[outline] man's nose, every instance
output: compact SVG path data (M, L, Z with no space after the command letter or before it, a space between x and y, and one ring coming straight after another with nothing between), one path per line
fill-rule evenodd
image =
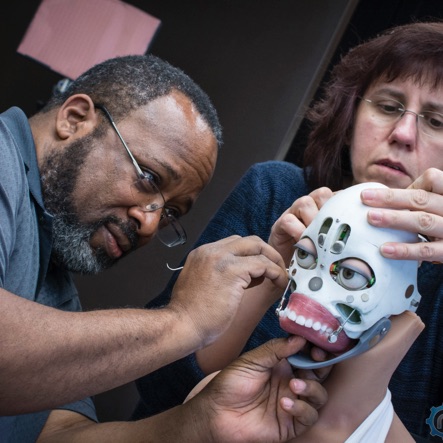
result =
M162 214L163 210L162 208L149 212L142 211L138 206L134 206L129 209L128 214L131 217L137 222L137 235L140 237L148 237L150 238L157 232Z

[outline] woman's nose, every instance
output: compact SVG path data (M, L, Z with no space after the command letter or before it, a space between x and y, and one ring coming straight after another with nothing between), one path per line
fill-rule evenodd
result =
M396 122L392 131L389 138L391 142L395 141L409 148L414 148L417 142L419 126L418 116L413 112L409 111L405 111L402 117Z

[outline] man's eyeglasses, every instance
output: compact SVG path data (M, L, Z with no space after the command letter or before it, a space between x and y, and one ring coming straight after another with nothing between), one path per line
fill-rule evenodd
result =
M373 118L379 123L388 125L396 123L407 113L415 115L418 129L421 133L437 140L443 143L443 114L432 111L423 111L419 113L406 109L402 103L389 97L381 96L376 95L370 98L362 98L363 102L370 105L374 112Z
M116 132L131 160L136 170L138 179L131 185L131 189L133 197L140 209L145 212L153 212L158 210L162 210L161 218L159 223L157 235L161 242L167 246L171 247L184 244L187 239L185 231L178 220L178 216L174 214L175 210L165 206L166 203L163 195L155 182L155 178L151 173L142 170L120 133L112 117L106 107L99 104L95 104L96 108L102 111Z

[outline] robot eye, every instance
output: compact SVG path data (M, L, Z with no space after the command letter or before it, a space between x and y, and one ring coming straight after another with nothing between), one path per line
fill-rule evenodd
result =
M296 250L294 256L299 266L305 269L315 269L317 262L317 256L315 247L312 241L308 238L304 238L299 241L296 245Z
M311 269L312 266L316 264L316 257L312 254L311 254L304 250L299 248L296 253L296 257L298 265L305 269Z
M355 271L345 267L341 267L337 276L337 282L342 286L347 289L352 290L356 290L361 289L367 287L368 279L364 276Z
M361 290L369 287L373 285L375 281L374 275L370 267L363 261L356 259L347 259L331 266L331 273L333 274L335 281L347 290Z

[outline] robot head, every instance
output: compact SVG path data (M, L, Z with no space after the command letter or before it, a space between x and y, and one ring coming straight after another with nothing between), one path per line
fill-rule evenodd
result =
M292 293L286 307L279 311L280 326L289 333L304 336L308 341L329 352L339 354L352 348L360 336L380 319L409 310L415 311L419 303L421 297L417 290L417 273L419 262L411 260L395 260L384 258L379 251L379 247L386 242L420 242L418 235L399 230L373 227L367 221L367 212L369 208L362 203L360 197L361 191L366 188L386 187L378 183L365 183L351 187L336 194L323 206L316 217L304 232L297 244L289 269Z

